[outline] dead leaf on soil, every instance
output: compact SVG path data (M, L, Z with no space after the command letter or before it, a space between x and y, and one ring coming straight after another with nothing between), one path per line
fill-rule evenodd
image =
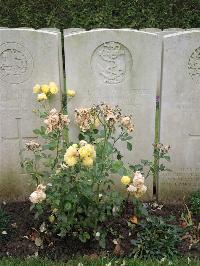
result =
M12 228L16 229L17 228L17 224L16 223L12 223L11 226Z
M42 247L43 246L43 242L41 238L40 237L36 237L35 241L35 245L38 247Z
M136 216L131 216L129 219L131 223L136 224L138 224L138 220Z
M120 256L124 254L124 252L121 247L121 243L119 239L117 240L116 240L115 244L113 240L113 242L115 245L114 251L113 252L116 256Z

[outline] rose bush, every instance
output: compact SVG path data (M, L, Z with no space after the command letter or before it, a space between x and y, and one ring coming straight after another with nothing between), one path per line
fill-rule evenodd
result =
M40 143L33 141L26 143L26 149L33 153L33 158L25 159L22 165L33 178L36 182L37 188L30 196L30 200L37 211L36 217L42 214L48 208L49 218L48 217L49 227L61 236L70 235L77 237L84 242L90 239L97 239L103 248L105 245L105 240L106 232L103 224L110 219L121 215L124 204L122 195L116 188L113 176L122 176L121 183L126 186L127 199L137 203L136 208L142 209L142 204L139 199L146 191L145 180L155 169L154 162L143 160L141 165L124 165L123 157L120 151L117 147L118 142L124 142L129 150L132 151L132 144L128 141L132 138L131 134L134 130L134 126L130 115L122 115L121 109L117 106L113 107L103 103L89 107L77 109L75 110L74 119L80 130L79 139L76 144L69 140L68 133L70 122L67 114L64 114L63 110L58 111L54 108L50 108L46 103L48 99L58 92L58 88L55 83L51 82L47 85L35 85L32 92L38 94L37 98L41 105L41 109L35 111L41 119L43 124L39 129L35 129L34 132L42 142ZM75 96L74 90L68 90L67 94L70 99ZM144 171L146 166L149 168L144 178ZM136 215L140 215L139 211Z

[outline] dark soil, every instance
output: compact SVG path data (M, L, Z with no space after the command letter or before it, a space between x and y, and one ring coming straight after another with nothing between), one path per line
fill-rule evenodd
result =
M30 202L14 202L0 205L0 208L4 210L9 220L8 226L5 228L4 233L0 235L0 257L11 256L24 258L32 256L46 257L50 259L62 260L66 260L78 255L87 255L92 258L96 258L100 254L105 254L105 249L104 251L100 249L96 241L88 241L87 243L83 243L73 237L69 236L62 239L58 236L50 233L40 233L40 227L42 222L34 219L34 211L30 211ZM130 237L130 229L127 224L127 222L133 215L133 206L129 204L125 207L126 211L120 219L119 218L111 221L108 221L105 226L111 228L110 233L107 238L106 243L106 253L112 254L116 256L121 256L130 254L132 246L129 240L135 238L133 231ZM184 210L183 205L166 205L164 206L150 203L146 205L151 214L168 218L172 216L176 217L174 223L181 227L185 227L184 223L181 219L181 215ZM178 249L183 256L200 257L200 250L199 243L196 243L191 237L191 233L186 233L183 237L182 242ZM115 234L122 237L118 241L119 245L114 244L113 241ZM199 221L196 216L194 223L198 223ZM41 245L40 241L41 237L43 240L43 245Z

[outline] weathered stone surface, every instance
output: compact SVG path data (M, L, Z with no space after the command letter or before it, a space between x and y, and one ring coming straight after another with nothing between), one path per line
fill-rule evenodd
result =
M63 32L64 36L67 35L69 35L77 33L83 32L86 30L82 28L67 28L69 29L64 29Z
M59 68L60 82L60 86L62 91L64 92L64 78L63 63L62 46L62 42L61 33L59 29L55 28L41 28L40 31L44 31L57 33L58 39L58 50L59 50L58 54L59 58L58 57L59 63Z
M52 81L56 82L60 87L59 58L59 35L55 33L46 32L27 29L0 29L0 198L12 200L17 199L22 199L26 196L30 184L30 180L20 167L20 162L24 155L18 154L23 147L25 142L35 137L32 131L37 125L38 122L32 110L36 105L36 96L32 92L32 88L36 83L43 84ZM59 95L54 103L58 107L60 107L60 98Z
M60 29L56 28L41 28L40 30L52 32L60 33Z
M155 32L162 40L164 36L176 33L183 31L184 31L184 29L178 28L167 28L169 29L165 29L162 31ZM160 97L161 93L160 90L160 86L158 86L157 93L157 97L161 98ZM162 57L161 55L160 62L161 67L162 67ZM161 78L161 74L160 72L160 76ZM161 70L161 68L159 69Z
M162 31L157 33L162 37L170 34L172 34L177 33L185 31L184 29L178 28L167 28L169 29L165 29Z
M162 30L158 28L143 28L139 30L141 31L153 33L157 33L162 32Z
M194 31L199 30L200 30L200 28L188 28L190 29L186 29L186 31L191 31L196 30Z
M71 121L74 121L73 116L73 110L77 108L90 106L95 103L99 103L103 101L112 105L119 105L122 109L124 114L132 114L135 125L135 131L133 135L133 152L128 152L124 147L123 152L128 163L138 162L141 159L152 159L152 144L154 141L155 117L155 105L156 91L159 80L159 65L161 53L161 44L157 35L133 30L110 30L95 30L65 37L65 65L68 88L72 88L77 92L76 97L69 102L68 107L69 113L71 117ZM148 181L148 198L152 198L152 177ZM77 136L76 124L71 132L71 136Z
M185 29L181 28L167 28L162 30L165 32L173 32L171 31L175 32L180 31L185 31Z
M200 125L199 121L200 117L200 86L200 31L193 31L191 32L182 32L175 34L164 36L163 40L164 44L163 57L162 84L161 111L160 142L171 145L171 162L166 166L173 171L160 174L159 181L159 201L168 201L183 200L183 197L192 191L200 189Z

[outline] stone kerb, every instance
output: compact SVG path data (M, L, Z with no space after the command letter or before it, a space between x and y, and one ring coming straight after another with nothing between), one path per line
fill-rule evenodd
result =
M163 37L163 63L162 72L161 109L160 132L160 142L171 145L171 162L167 166L173 171L160 174L158 186L158 195L160 201L182 201L184 197L189 193L200 188L200 123L198 122L200 117L200 90L199 86L200 82L200 31L187 31L169 35Z
M0 29L0 140L0 199L19 200L24 199L29 191L30 181L27 176L20 167L20 161L24 159L22 154L19 155L20 150L23 148L26 141L34 138L32 131L38 125L38 121L32 111L36 106L36 95L33 95L32 88L36 83L43 84L52 81L56 82L59 86L61 85L60 76L59 49L60 35L56 33L30 29ZM52 103L60 109L61 101L61 97L57 96L57 100Z
M108 30L94 30L77 34L65 36L64 40L65 52L65 67L68 87L73 89L77 92L76 96L68 105L69 114L71 117L71 121L74 121L73 116L73 110L80 107L89 106L95 103L106 102L112 105L119 105L125 114L132 114L135 122L135 131L133 141L133 153L123 150L126 161L130 163L136 162L140 159L144 158L151 159L153 154L152 145L154 141L155 130L156 89L159 84L159 65L161 53L161 43L157 35L150 33L142 32L135 30ZM152 189L153 183L151 177L149 183L148 199L152 199ZM77 128L74 123L72 132L70 132L71 136L77 136Z

